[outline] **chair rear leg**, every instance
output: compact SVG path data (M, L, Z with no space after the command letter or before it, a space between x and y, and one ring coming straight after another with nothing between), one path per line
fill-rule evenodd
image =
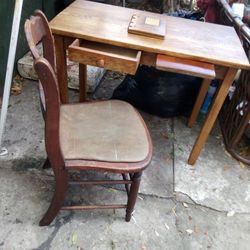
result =
M125 219L128 223L131 219L132 213L133 212L137 197L138 192L141 179L142 172L138 172L140 173L135 173L132 177L132 183L130 189L128 200L126 212L126 217Z
M67 175L65 171L63 171L55 175L56 177L56 185L53 198L49 207L47 211L44 216L39 223L40 226L46 226L50 224L54 219L58 213L63 204L68 187L68 182Z
M125 184L125 188L128 196L129 196L129 184ZM128 179L126 174L122 174L123 180L125 181L129 180Z

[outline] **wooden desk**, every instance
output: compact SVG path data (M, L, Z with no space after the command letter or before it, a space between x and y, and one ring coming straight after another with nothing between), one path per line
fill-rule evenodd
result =
M167 25L166 30L166 36L164 40L151 38L130 34L127 31L128 24L133 13L140 11L131 9L80 0L77 0L58 15L51 21L50 26L54 35L57 57L57 69L62 101L64 103L68 101L67 88L66 50L70 42L77 38L136 50L141 51L141 59L140 63L155 66L157 54L160 54L214 64L216 68L217 77L224 79L219 89L199 135L196 141L189 158L188 163L193 165L197 159L213 126L231 85L234 79L238 69L246 69L250 68L249 62L247 58L236 33L232 27L223 26L214 24L205 23L174 17L165 16Z

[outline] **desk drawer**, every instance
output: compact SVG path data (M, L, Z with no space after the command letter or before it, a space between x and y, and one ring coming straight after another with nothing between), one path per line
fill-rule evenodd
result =
M140 62L141 52L135 50L123 48L111 45L93 42L85 41L81 41L77 38L69 47L69 53L68 55L70 60L83 64L95 66L111 70L129 74L135 74L136 71Z

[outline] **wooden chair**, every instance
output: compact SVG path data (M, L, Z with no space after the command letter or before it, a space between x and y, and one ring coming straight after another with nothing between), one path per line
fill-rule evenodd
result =
M117 100L68 104L62 105L60 101L57 77L55 73L55 63L54 56L53 41L46 18L41 11L36 11L25 24L25 32L28 43L35 60L34 66L44 90L45 102L45 142L47 154L55 175L55 189L53 198L51 204L46 213L40 222L40 226L49 225L56 216L60 209L72 210L106 208L126 208L126 221L130 221L136 200L142 173L151 160L152 154L152 145L149 133L143 120L139 114L131 105ZM103 184L125 184L128 197L127 203L123 205L101 205L79 206L63 206L65 196L70 184L74 185ZM102 171L113 173L122 174L122 180L113 180L85 181L81 180L75 181L70 179L70 171L85 171L87 170ZM43 41L44 56L39 55L36 46L39 41Z

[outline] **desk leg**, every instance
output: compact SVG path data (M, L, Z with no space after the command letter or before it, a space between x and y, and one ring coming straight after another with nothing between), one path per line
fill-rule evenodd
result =
M211 81L210 79L204 79L200 88L200 90L197 98L193 109L190 117L188 121L188 127L191 128L194 124L195 122L201 107L205 98L207 92L210 85Z
M83 102L86 101L87 97L87 87L86 89L87 83L87 65L81 64L79 64L79 102Z
M233 68L229 68L225 77L220 87L214 100L211 108L208 114L201 130L193 148L188 160L188 164L193 165L194 165L202 149L215 122L220 110L227 95L230 87L235 78L236 74L238 70Z
M68 90L67 71L66 52L66 50L64 44L64 36L54 35L55 46L56 56L56 63L57 75L60 92L61 102L64 103L68 103Z

